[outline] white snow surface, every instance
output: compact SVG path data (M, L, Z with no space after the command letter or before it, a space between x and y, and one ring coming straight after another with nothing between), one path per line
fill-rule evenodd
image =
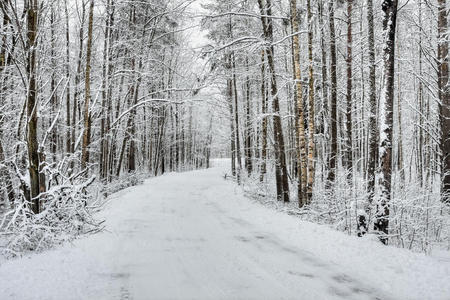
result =
M297 218L266 207L243 196L240 188L223 178L225 168L220 166L212 169L170 174L148 180L142 185L126 189L113 195L100 217L105 219L107 230L99 234L83 237L70 244L38 254L30 254L18 259L0 261L0 299L262 299L450 299L450 262L400 249L384 246L370 239L351 237L324 226L302 221Z

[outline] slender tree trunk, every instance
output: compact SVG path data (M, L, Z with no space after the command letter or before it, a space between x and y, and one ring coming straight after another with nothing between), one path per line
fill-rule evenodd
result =
M130 130L130 137L131 139L129 147L128 156L128 172L134 172L136 169L136 148L135 144L136 122L135 123L136 116L136 111L135 109L130 112L131 123L130 121L130 125L131 127ZM138 96L141 80L140 72L142 67L142 61L139 62L138 71L138 77L135 84L134 93L134 99L132 105L136 105L138 101Z
M246 147L245 145L246 151L246 157L245 164L247 171L249 177L253 171L252 156L252 133L251 113L250 92L250 85L249 70L249 66L248 57L246 57L245 64L247 73L245 82L246 112Z
M266 87L265 73L266 75L265 66L265 52L264 48L261 52L261 108L262 118L261 131L262 135L261 140L261 167L260 182L263 182L266 174L267 146L267 101L268 103Z
M377 117L376 83L375 47L374 40L374 28L373 5L373 0L367 0L367 10L368 32L368 43L369 77L369 105L370 109L368 122L369 132L368 171L367 169L368 190L368 204L366 207L366 212L370 214L370 208L372 205L375 193L375 176L378 148L377 144L378 140Z
M448 28L447 13L446 0L438 0L438 71L438 78L440 102L439 108L441 132L440 146L442 161L441 165L442 189L442 200L445 202L450 202L450 92L448 84L449 79L448 62Z
M309 132L308 151L308 177L307 182L306 199L308 205L311 201L313 192L313 187L315 175L315 110L314 79L313 56L313 21L312 17L311 4L311 0L307 0L308 24L308 48L309 70L309 86L308 101L309 105L308 128Z
M235 142L236 144L234 125L235 124L234 117L235 117L234 112L232 85L232 79L228 77L227 82L227 96L229 105L230 113L230 131L231 149L230 147L231 153L231 168L232 176L236 176L236 149ZM231 65L231 62L227 63ZM231 67L232 66L230 66L229 71Z
M109 82L108 74L109 60L108 56L110 52L109 45L111 30L110 22L111 18L111 9L110 0L107 0L106 7L106 11L107 15L105 23L105 29L103 49L102 77L102 84L101 93L102 97L101 108L101 112L100 139L100 149L99 168L100 178L106 178L106 161L105 157L107 157L107 143L105 135L106 131L106 122L107 116L106 114L107 98L108 80Z
M336 74L337 65L336 44L334 14L334 2L333 0L329 2L329 19L330 41L330 50L331 72L330 71L331 79L331 117L330 121L331 131L331 149L329 161L328 183L334 186L337 168L336 162L337 156L337 72Z
M82 74L82 63L83 49L84 33L85 11L86 11L85 6L85 2L86 1L82 0L82 12L80 28L79 37L79 48L77 62L77 71L75 77L75 88L73 105L72 116L72 137L71 141L72 143L71 148L71 152L74 153L77 145L76 144L77 136L76 138L77 118L77 113L79 105L80 97L80 85Z
M105 129L106 139L104 143L104 157L103 168L104 178L110 178L113 173L111 168L112 162L111 156L114 154L115 144L112 140L111 137L115 131L113 129L111 132L111 125L113 108L112 99L113 83L112 85L113 79L112 75L114 70L113 57L113 42L115 41L113 28L114 28L115 3L114 0L110 0L109 5L109 24L110 28L108 36L108 51L107 55L108 59L107 72L107 77L106 81L107 85L106 101L107 105L106 114L107 114L106 119Z
M399 184L402 189L404 186L405 180L405 176L403 164L403 144L402 139L403 141L402 122L402 95L400 87L401 87L400 76L401 72L400 65L400 61L397 61L397 87L398 85L397 94L397 121L398 125L397 144L397 169L399 173L400 177L400 182ZM397 47L398 50L398 44Z
M266 47L265 51L266 51L271 80L271 90L273 111L274 135L274 139L276 158L276 165L278 166L280 174L276 176L277 182L277 195L279 200L283 200L285 202L289 202L289 186L287 170L282 127L279 104L278 93L276 78L276 73L274 59L273 32L273 28L271 16L272 15L271 10L272 5L270 0L265 1L267 6L263 5L263 0L258 0L258 2L261 14L261 20L265 37L271 46Z
M348 179L350 184L352 184L353 160L353 156L352 121L352 108L353 110L352 91L353 78L352 69L352 6L353 0L347 0L347 56L346 60L347 66L347 91L346 98L347 102L346 119L347 141L346 146Z
M70 110L71 106L71 90L70 77L71 79L70 72L70 35L69 20L69 16L67 4L66 0L64 5L65 15L65 23L66 29L65 27L66 41L66 63L65 67L67 84L66 93L66 125L67 129L66 136L66 153L71 153L71 134L70 130L71 124Z
M46 191L41 189L46 185L39 181L44 178L40 174L39 170L40 166L39 148L37 131L38 125L38 118L37 113L38 109L37 84L36 76L37 60L36 56L37 52L36 46L37 42L38 18L38 0L33 0L28 3L27 12L27 72L28 80L27 103L28 130L27 135L27 141L29 165L31 205L31 210L36 214L40 212L40 207L39 194Z
M49 124L49 128L51 127L58 110L57 106L58 106L56 86L56 71L57 65L55 57L56 53L55 38L56 40L55 29L55 11L54 4L52 4L50 10L50 27L51 25L50 34L51 39L50 44L50 59L51 63L52 71L50 82L51 104L51 110ZM57 143L57 125L55 125L50 133L50 151L54 162L56 161Z
M378 139L377 120L376 121L377 113L376 86L376 72L375 57L374 34L373 7L373 0L367 0L367 11L368 33L368 40L369 84L369 105L368 128L368 157L367 178L368 182L367 186L368 192L368 201L364 206L365 214L361 214L357 216L358 226L357 224L358 235L361 236L368 232L368 225L370 222L372 205L375 194L375 176L378 148L377 143Z
M6 189L7 197L11 206L13 206L15 199L15 194L10 172L8 168L9 163L7 162L5 153L3 145L3 120L4 116L2 111L0 111L0 178L4 180L4 184ZM1 41L0 50L0 103L5 103L5 95L6 87L8 83L8 75L5 69L7 65L7 36L8 35L4 34ZM10 19L5 13L3 16L3 27L5 31L10 25ZM0 7L2 7L1 3Z
M297 164L299 177L298 184L298 202L300 208L307 203L306 187L307 183L306 138L305 134L303 98L300 64L299 60L300 51L298 34L294 34L299 31L299 28L297 18L297 0L291 0L290 3L291 18L293 34L293 41L294 55L293 59L294 63L297 101L298 116L297 131L298 139L299 143L297 151Z
M422 78L423 74L422 57L422 34L420 31L419 35L418 48L418 53L419 73L417 101L418 119L419 126L418 126L416 131L417 135L417 175L420 186L422 187L424 182L423 177L424 172L423 167L423 160L424 156L423 149L424 140L423 133L423 124L424 106L423 87ZM418 1L419 26L421 29L423 24L422 17L422 0Z
M240 146L240 141L239 118L239 110L238 101L237 86L236 71L235 56L234 52L231 53L232 69L232 79L233 85L234 105L235 123L236 155L237 163L238 167L237 174L238 183L240 183L240 179L242 167L241 155ZM230 29L231 31L231 26Z
M88 27L88 34L87 49L86 60L85 83L85 92L84 115L84 122L83 137L82 146L81 169L84 170L89 162L89 149L88 149L90 141L90 130L91 124L89 107L90 103L91 95L90 85L91 65L92 45L93 35L93 18L94 0L90 0L90 5Z
M323 21L323 1L319 0L318 3L319 23L321 35L320 41L321 49L321 70L322 76L321 80L322 90L322 109L320 119L322 123L320 127L320 133L322 133L322 157L323 161L328 162L329 158L328 152L329 128L329 120L328 113L329 107L328 90L329 86L328 82L327 61L327 54L325 44L325 27ZM322 179L328 172L328 167L327 163L324 163L323 166Z
M385 33L385 43L383 55L384 70L384 86L380 101L381 116L380 119L381 124L380 129L380 150L381 174L380 178L381 190L380 200L377 204L377 211L374 229L381 234L380 239L383 243L387 244L388 240L387 236L389 228L389 204L391 196L392 155L392 138L393 116L394 90L395 49L395 34L396 30L397 0L384 0L382 6L384 13L383 26Z

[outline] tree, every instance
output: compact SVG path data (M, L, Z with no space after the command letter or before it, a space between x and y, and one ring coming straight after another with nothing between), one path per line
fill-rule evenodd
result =
M258 0L258 3L261 15L261 21L265 38L269 45L265 49L267 57L271 82L272 107L274 115L273 117L275 157L276 157L276 177L277 195L278 199L289 203L289 186L285 153L283 133L280 113L276 75L274 60L273 33L273 26L271 16L272 14L271 9L272 5L270 0L266 0L266 5L263 4L263 0Z
M90 105L91 94L91 90L90 86L91 82L91 59L92 51L93 29L93 20L94 0L90 0L89 16L88 25L88 37L86 55L85 85L85 91L84 114L84 124L83 133L82 150L81 165L81 169L85 169L89 160L89 151L88 149L90 141L91 131L91 118L89 105Z
M37 44L39 4L37 0L30 0L27 4L26 10L27 30L27 40L26 44L27 56L27 78L28 82L27 95L27 115L28 121L27 126L28 130L27 135L27 141L29 165L30 185L30 192L31 210L35 213L40 213L40 201L39 197L40 193L45 191L45 179L40 171L40 164L41 162L39 153L38 132L38 100L37 93L38 89L36 75L37 55ZM24 191L25 195L28 191Z
M336 72L337 67L336 44L334 14L334 1L330 1L328 6L329 10L329 20L330 42L330 58L331 66L330 64L331 90L331 112L330 116L331 138L331 149L328 166L329 166L328 174L328 178L329 184L334 184L335 179L336 175L337 143L337 76Z
M438 71L438 78L439 98L440 102L439 107L440 124L441 130L440 148L442 161L441 163L442 191L442 200L445 202L450 202L450 89L448 85L449 84L448 55L448 30L447 11L446 0L438 0Z
M10 205L14 205L16 194L15 196L14 188L9 168L7 167L9 164L6 158L4 146L2 141L3 139L3 124L4 116L3 112L0 112L0 180L3 180L7 196L7 198L10 203ZM7 63L7 36L8 35L4 34L1 41L0 48L0 105L3 105L5 102L5 98L4 93L7 89L6 87L8 80L8 75L6 71ZM3 11L3 27L5 31L10 27L10 18L6 13L6 9L3 3L0 3L0 11ZM4 200L3 199L2 195L0 193L0 200Z
M347 166L348 178L351 184L353 168L353 155L352 151L353 147L352 138L352 111L353 107L352 98L352 82L353 78L352 71L352 6L353 0L347 0L347 56L346 60L347 66L347 91L346 98L347 102L346 119L347 140L346 147L347 156L346 160Z
M366 207L366 212L369 212L375 193L375 178L376 164L378 148L377 144L378 138L378 133L376 120L377 116L376 84L376 76L375 53L374 31L373 8L373 0L367 0L367 11L368 33L368 45L369 67L369 118L368 122L369 140L368 163L367 175L368 183L368 204Z
M313 55L313 21L311 7L311 0L308 0L307 3L308 25L308 49L309 71L309 84L308 91L309 89L308 98L309 107L308 124L309 135L308 148L308 175L307 184L306 199L306 203L310 203L313 193L313 186L315 178L315 110L315 98L314 94L315 84L314 78Z
M266 78L265 61L265 57L266 53L263 48L261 51L261 112L262 116L261 133L262 134L261 141L261 167L260 182L263 182L264 178L266 174L267 162L266 163L267 155L267 115L266 117L268 101L267 97L266 84L265 76Z
M301 207L307 203L307 196L306 192L307 184L306 138L305 136L303 99L300 64L299 62L300 56L300 51L298 34L299 28L297 18L297 0L291 0L290 3L291 18L293 34L293 47L294 75L295 77L298 115L297 132L299 144L297 151L297 162L299 178L298 185L298 199L299 207ZM309 92L312 92L311 88Z
M395 39L397 15L397 10L398 0L384 0L382 4L382 9L384 13L383 26L385 33L385 42L383 54L384 71L384 78L383 89L380 101L381 116L380 119L380 142L379 146L381 175L380 176L380 185L381 191L380 198L377 204L376 220L373 228L382 235L380 239L383 243L387 244L388 240L387 236L389 228L389 204L391 196L392 160L392 139L393 117L394 90L395 48Z

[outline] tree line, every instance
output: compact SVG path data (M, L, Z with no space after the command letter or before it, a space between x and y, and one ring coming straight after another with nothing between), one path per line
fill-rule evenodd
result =
M315 220L334 224L343 230L362 236L368 232L377 234L382 242L428 251L433 243L442 243L448 230L448 207L450 191L450 109L448 81L448 8L445 0L427 1L367 0L363 1L341 0L242 0L211 1L204 5L203 24L211 42L204 50L223 96L221 101L229 104L229 143L232 173L238 182L274 184L272 193L280 201L287 203L295 198L302 213Z
M203 83L190 65L197 53L189 49L184 31L189 1L146 0L142 1L104 0L6 0L0 2L0 155L0 203L4 209L24 205L30 209L30 214L40 213L53 187L79 184L94 176L103 184L140 172L157 176L163 172L206 167L209 163L211 136L208 131L210 121L198 117L203 108L195 99Z

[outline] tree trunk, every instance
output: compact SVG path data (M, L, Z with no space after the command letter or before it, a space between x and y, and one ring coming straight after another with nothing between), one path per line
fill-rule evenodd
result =
M347 156L346 158L348 177L349 184L353 185L352 184L353 160L353 155L352 150L353 146L352 139L352 110L353 106L352 99L352 39L352 6L353 0L347 0L347 56L346 60L347 66L347 91L346 98L347 102L346 119L347 140L346 147L346 152Z
M270 0L266 0L266 8L264 5L262 0L258 0L258 2L261 14L261 18L265 39L269 42L270 46L266 47L265 51L266 51L271 80L271 94L273 99L272 104L273 109L274 137L274 141L276 160L276 164L279 169L279 176L276 176L277 182L277 195L278 199L289 203L289 186L286 161L282 128L279 104L278 93L276 78L276 73L274 59L273 32L273 28L271 16L272 15L271 10L272 5Z
M40 174L39 170L40 166L39 150L37 130L38 126L38 115L37 117L38 105L36 71L36 65L37 61L36 54L37 35L38 25L38 0L33 0L28 3L27 12L27 72L28 80L27 103L28 130L27 135L27 141L29 165L31 205L31 210L36 214L40 212L40 207L39 194L46 191L40 189L46 186L39 181L44 178Z
M66 96L66 125L67 129L66 136L66 153L71 153L71 133L70 129L71 125L70 110L71 89L70 78L70 39L69 16L67 4L67 0L64 5L65 15L65 21L66 29L65 27L66 41L66 63L65 67L67 83Z
M423 51L422 46L422 33L420 33L418 39L419 37L418 46L419 46L418 53L419 73L417 101L418 119L419 124L416 130L417 138L417 168L416 168L418 180L421 187L422 187L424 182L423 177L424 172L423 165L423 161L424 155L423 151L424 137L423 129L424 101L423 90L422 75L423 77L422 54ZM418 0L418 6L419 27L422 28L422 0Z
M331 134L331 151L330 153L329 164L328 183L332 186L334 186L335 179L337 168L336 162L337 156L337 76L336 69L337 67L336 44L334 14L334 2L333 0L329 2L329 19L330 41L330 52L331 70L330 74L331 78L331 114L330 118Z
M308 151L308 174L306 196L306 203L309 204L312 198L315 173L315 110L314 79L313 56L313 30L311 6L311 0L307 0L308 24L308 48L309 70L309 86L308 101L309 105L308 128L309 132Z
M232 69L232 79L233 87L234 103L235 125L236 152L237 166L238 164L237 177L238 182L240 185L240 179L242 167L241 155L240 146L240 141L239 118L239 108L238 103L237 84L236 73L235 56L234 52L231 53ZM231 31L231 26L230 29Z
M448 85L449 76L448 71L448 28L447 15L446 0L438 0L438 62L438 79L440 102L439 109L440 117L441 135L440 146L442 161L441 165L442 189L442 200L445 202L450 202L450 91Z
M366 212L370 214L370 210L375 194L375 176L378 148L377 143L378 139L377 120L376 80L375 50L374 37L374 28L373 5L373 0L367 0L367 10L368 32L369 80L369 105L370 109L368 122L369 132L369 140L368 163L367 175L368 185L368 204L366 207Z
M51 101L50 99L51 109L50 118L48 127L51 128L53 122L56 117L57 112L58 108L57 98L56 74L57 64L55 58L56 53L55 38L56 40L55 31L55 9L52 3L50 10L51 10L50 15L50 39L51 37L50 46L50 50L52 74L51 73L50 85ZM52 157L53 162L57 161L56 160L57 144L57 125L55 124L51 130L50 135L50 150Z
M77 62L77 71L75 75L75 86L73 106L72 115L72 125L71 152L73 153L75 152L77 137L76 138L77 118L77 112L79 105L80 93L81 93L79 85L80 85L82 73L82 65L83 49L84 33L85 11L86 11L85 6L85 1L83 0L82 3L82 11L80 27L79 38L79 48Z
M109 69L109 57L110 49L111 45L109 44L111 32L111 28L110 24L111 18L111 7L110 0L107 0L106 7L106 12L107 14L105 24L105 29L103 49L102 77L101 96L102 94L101 111L100 139L100 145L99 172L101 180L107 176L105 171L107 165L105 157L107 157L107 141L105 136L106 132L106 121L107 117L106 113L107 99L107 93L109 81Z
M246 57L245 64L247 73L245 82L246 108L246 144L245 142L246 157L245 164L248 176L250 176L252 172L253 168L252 159L252 131L251 114L250 91L250 85L249 70L249 66L248 57Z
M327 60L327 56L325 44L325 30L323 20L323 0L318 1L319 24L321 35L320 41L321 49L321 70L322 76L321 80L322 96L322 109L320 117L321 122L319 131L322 135L322 145L321 149L322 153L322 158L324 162L328 162L328 152L329 130L329 122L328 114L329 106L328 87L329 87L328 80L327 67L328 69ZM326 163L323 163L322 174L322 179L324 179L328 172L328 167Z
M90 141L90 134L91 126L90 113L89 108L91 95L90 86L91 64L92 43L93 37L93 18L94 0L90 0L90 5L88 27L88 34L87 49L86 60L85 83L85 92L84 115L84 122L83 137L82 146L81 169L84 170L89 162L89 151L88 149Z
M261 132L262 136L261 141L261 165L260 182L263 182L266 174L267 146L267 101L268 103L266 87L265 73L265 52L264 48L261 52L261 109L262 117Z
M377 204L376 218L374 228L380 235L380 240L387 245L388 240L389 212L389 204L391 196L392 155L392 138L393 116L394 90L395 46L396 19L397 13L397 0L384 0L382 6L384 13L383 26L385 33L385 44L383 53L384 73L384 81L383 94L381 95L380 102L381 115L380 120L381 124L380 129L380 144L379 149L380 153L381 171L380 181L381 193L379 202Z
M233 98L232 95L233 95L232 88L232 79L228 77L227 82L227 96L229 105L230 113L230 136L231 144L230 148L231 154L231 168L232 176L236 176L236 149L235 145L236 141L235 137L234 122L235 124L234 117L235 117L234 112ZM230 65L228 70L232 69ZM228 62L229 65L232 63Z
M0 180L4 180L4 183L8 200L11 206L13 206L15 199L15 194L10 172L8 168L9 163L7 162L2 141L3 137L3 120L4 116L2 111L0 111ZM6 52L7 54L7 36L8 35L4 34L1 41L0 50L0 103L5 103L5 94L8 77L7 71L4 69L7 65ZM5 31L10 25L10 21L7 15L5 13L3 16L3 27ZM2 7L1 3L0 7Z
M291 18L293 34L293 41L294 55L293 60L294 64L296 88L298 116L297 131L298 139L299 143L297 151L297 164L299 177L298 182L298 202L300 208L307 203L307 197L306 193L307 179L306 143L304 119L303 94L302 88L300 64L299 59L300 51L298 34L296 34L299 30L297 18L297 0L291 0L290 3Z

